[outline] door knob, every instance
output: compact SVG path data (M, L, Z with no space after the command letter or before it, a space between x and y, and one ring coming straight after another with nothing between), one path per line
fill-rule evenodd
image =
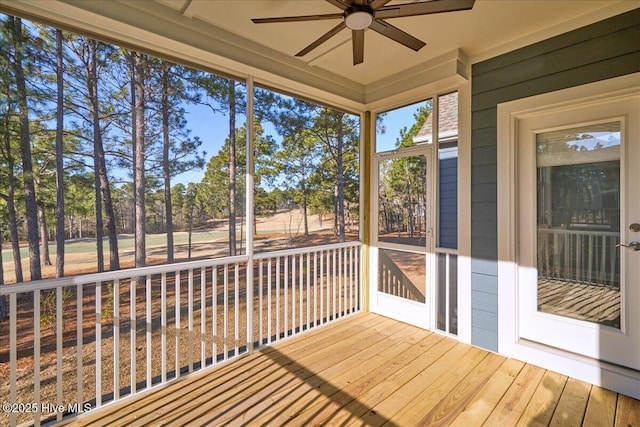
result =
M636 241L634 241L627 244L619 244L615 246L618 247L624 247L632 250L633 251L640 251L640 242Z

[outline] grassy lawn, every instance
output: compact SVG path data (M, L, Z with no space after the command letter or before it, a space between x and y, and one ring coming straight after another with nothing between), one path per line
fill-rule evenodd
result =
M95 238L85 238L81 239L73 239L65 241L65 254L94 254L96 250L96 245ZM227 231L194 231L192 234L192 243L197 243L214 241L226 237ZM120 253L134 250L134 236L131 234L122 234L118 236L118 247ZM166 246L166 234L150 234L146 235L146 245L148 249L156 247L162 247ZM174 241L175 245L188 244L188 232L174 232ZM13 252L6 242L3 246L2 255L4 263L13 263ZM21 247L21 256L23 260L28 257L28 247L24 243ZM49 244L50 256L56 255L56 242ZM103 239L105 252L108 252L108 238Z

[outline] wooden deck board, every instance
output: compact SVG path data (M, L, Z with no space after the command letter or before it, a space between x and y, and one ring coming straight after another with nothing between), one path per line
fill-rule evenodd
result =
M547 371L543 377L517 424L519 426L527 426L531 427L548 425L554 413L561 395L565 386L567 378L559 374L553 372Z
M390 426L423 425L489 426L498 425L557 425L640 426L640 401L527 364L460 343L452 339L368 313L360 313L310 331L221 366L204 370L148 392L107 406L71 420L69 425L115 426L124 425L246 425L250 426L353 425Z

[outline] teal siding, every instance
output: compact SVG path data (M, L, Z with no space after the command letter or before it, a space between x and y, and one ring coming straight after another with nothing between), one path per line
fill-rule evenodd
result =
M472 226L471 238L472 254L472 344L494 351L498 350L497 297L498 286L497 271L497 177L496 147L497 141L497 105L501 103L607 79L640 71L640 8L500 56L472 65L472 200L471 204Z

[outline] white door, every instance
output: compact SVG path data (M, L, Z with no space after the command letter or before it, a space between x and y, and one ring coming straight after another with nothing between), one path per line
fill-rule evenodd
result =
M379 214L374 218L376 234L374 239L376 250L372 255L372 265L376 267L372 303L372 310L384 315L425 328L431 328L432 282L434 266L432 234L434 213L433 198L433 173L432 148L424 145L395 152L376 155L374 166L376 172L373 189L377 189L373 210Z
M640 95L637 91L595 102L588 102L547 112L539 111L517 121L517 171L518 289L517 296L519 337L528 340L640 371L640 249L640 186Z

